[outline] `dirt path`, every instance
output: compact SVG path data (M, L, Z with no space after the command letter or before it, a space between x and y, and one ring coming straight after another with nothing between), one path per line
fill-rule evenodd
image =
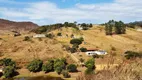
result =
M68 53L68 54L78 65L80 63L79 59L72 54L73 53Z

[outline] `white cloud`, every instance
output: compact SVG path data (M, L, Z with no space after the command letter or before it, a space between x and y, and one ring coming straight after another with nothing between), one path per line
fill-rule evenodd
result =
M88 22L90 21L95 23L96 22L103 22L107 21L111 19L120 20L122 20L126 22L138 20L142 20L141 13L142 15L142 1L138 0L116 0L111 3L107 3L91 4L84 4L78 3L74 6L70 8L60 8L54 3L53 3L46 1L43 2L42 0L41 2L29 3L28 2L27 7L21 8L9 8L3 7L5 8L0 8L0 14L2 14L4 18L5 17L6 17L14 19L21 18L19 19L25 18L28 20L30 20L38 23L39 24L55 23L58 22L71 21L71 22L75 21L82 22Z

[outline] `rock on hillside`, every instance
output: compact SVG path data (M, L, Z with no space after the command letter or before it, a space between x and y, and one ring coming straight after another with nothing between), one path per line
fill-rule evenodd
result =
M36 28L39 26L37 24L30 22L16 22L3 19L0 19L0 30L31 30Z

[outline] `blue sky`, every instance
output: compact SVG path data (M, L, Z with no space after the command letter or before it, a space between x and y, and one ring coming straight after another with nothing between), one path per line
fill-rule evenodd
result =
M62 23L66 21L71 22L77 21L79 23L84 23L82 22L89 23L102 23L106 22L111 19L117 20L121 20L125 22L138 21L142 20L142 15L141 17L142 11L142 1L140 0L98 0L0 0L0 18L2 18L17 21L31 21L36 23L40 25L50 24L57 23Z

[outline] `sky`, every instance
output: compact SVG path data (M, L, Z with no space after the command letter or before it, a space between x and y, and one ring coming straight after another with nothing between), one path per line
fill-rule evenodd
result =
M118 21L121 20L127 23L127 22L140 21L142 20L142 0L0 0L0 18L16 21L31 21L40 25L52 24L57 23L62 23L67 22L65 21L72 22L76 21L79 23L89 23L98 24L108 22L108 21L113 19Z

